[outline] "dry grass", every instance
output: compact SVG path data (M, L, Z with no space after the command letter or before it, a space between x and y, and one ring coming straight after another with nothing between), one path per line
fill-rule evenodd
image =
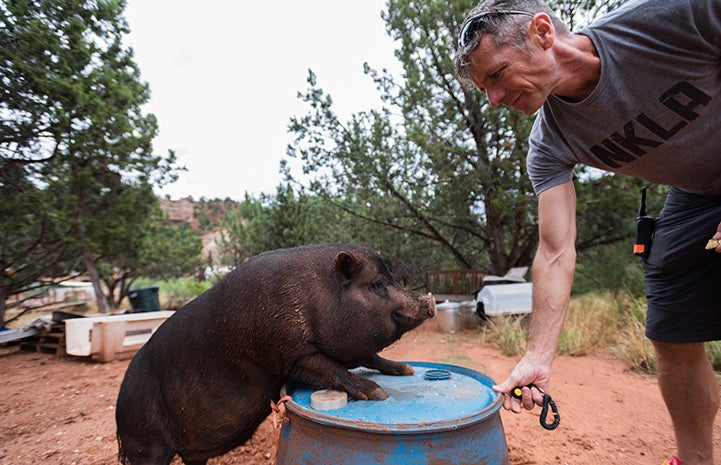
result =
M524 353L527 336L527 325L524 319L510 316L511 317L498 317L487 320L484 330L484 337L486 341L494 345L504 355L518 355Z
M572 298L565 324L559 340L558 355L582 356L602 352L609 352L630 365L631 369L651 372L655 371L655 357L651 343L644 337L645 299L635 299L628 296L609 293L591 293ZM485 342L491 343L506 355L519 355L524 353L527 334L526 321L512 317L491 319L483 330ZM721 360L721 346L719 346L719 358Z
M559 354L575 356L582 356L617 345L623 322L621 303L605 294L585 294L585 295L572 299L564 327L559 342Z
M631 369L651 373L655 372L656 366L656 360L653 348L651 342L645 336L645 324L646 308L645 299L636 299L628 302L624 315L623 322L621 329L621 338L618 344L610 349L616 356L630 365Z

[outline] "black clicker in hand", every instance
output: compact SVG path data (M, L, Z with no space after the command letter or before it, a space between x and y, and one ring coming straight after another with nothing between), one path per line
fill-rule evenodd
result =
M544 391L533 384L530 384L526 387L537 389L543 396L543 400L541 414L539 420L542 427L547 430L553 430L557 428L560 423L560 416L556 405L551 396L545 393ZM518 386L512 389L510 393L512 397L520 400L522 397L522 387ZM548 408L550 407L554 415L554 420L550 423L547 422Z

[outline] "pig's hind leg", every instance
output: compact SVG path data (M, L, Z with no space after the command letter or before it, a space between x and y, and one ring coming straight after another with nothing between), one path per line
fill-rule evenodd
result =
M352 373L339 363L320 353L316 353L297 362L290 375L290 379L303 382L318 388L339 390L347 392L350 397L356 400L384 400L389 396L379 385L372 381Z
M413 375L414 371L412 367L405 363L392 361L381 357L377 354L374 355L365 360L362 365L368 368L375 369L382 373L382 374L398 376L408 376Z
M156 442L137 440L133 438L126 437L121 440L120 435L118 435L119 455L119 462L124 465L165 465L170 464L175 455L175 451L168 447Z

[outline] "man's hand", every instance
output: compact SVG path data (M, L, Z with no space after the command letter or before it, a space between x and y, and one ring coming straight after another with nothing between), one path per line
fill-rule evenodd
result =
M498 385L493 386L493 390L505 395L503 406L506 410L510 410L515 413L521 413L522 409L531 410L537 405L540 406L543 404L543 394L537 389L527 387L530 383L547 392L550 386L550 368L530 361L528 356L524 356L511 373L506 381ZM516 387L522 387L522 399L520 400L511 396L511 390Z

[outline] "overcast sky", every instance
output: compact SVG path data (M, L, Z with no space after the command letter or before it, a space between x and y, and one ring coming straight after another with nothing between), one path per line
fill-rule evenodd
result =
M385 0L284 0L272 2L225 0L128 0L125 14L132 32L126 38L127 45L133 48L142 79L150 84L151 98L144 110L157 115L160 131L154 142L155 153L167 153L168 149L175 149L180 164L187 168L178 181L157 192L175 199L190 195L194 197L242 199L246 192L256 196L262 192L273 194L280 181L279 163L291 138L287 127L290 116L306 114L307 108L297 97L297 93L306 89L308 68L316 73L319 86L332 96L337 111L342 117L380 105L379 94L370 78L363 74L363 62L377 69L388 68L400 79L400 67L393 54L395 45L387 34L380 14L385 8Z

